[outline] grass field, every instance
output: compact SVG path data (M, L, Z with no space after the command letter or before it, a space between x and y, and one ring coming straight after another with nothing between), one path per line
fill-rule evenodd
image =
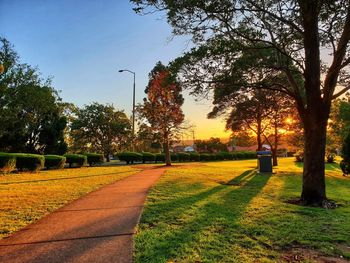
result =
M280 164L273 175L256 174L256 160L206 163L199 166L173 168L167 171L150 193L147 202L135 240L135 262L285 262L314 262L316 257L332 256L338 260L350 258L350 179L343 177L337 164L327 164L327 196L338 203L339 207L334 210L298 206L285 202L300 195L302 165L294 163L292 158L280 159Z
M31 223L58 208L87 193L97 189L104 185L108 184L134 173L139 170L126 166L121 166L117 167L95 167L45 171L38 173L24 173L12 174L0 176L0 239Z

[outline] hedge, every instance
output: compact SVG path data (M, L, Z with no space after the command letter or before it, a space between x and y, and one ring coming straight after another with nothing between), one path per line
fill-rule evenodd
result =
M177 154L178 158L178 161L181 162L190 161L190 154L188 153L181 152Z
M172 163L173 162L178 161L178 155L176 153L172 153L170 154L171 158Z
M165 154L161 153L157 153L156 156L156 161L155 159L156 164L158 162L165 162Z
M230 153L226 152L220 152L216 154L216 159L219 160L231 160L232 158Z
M38 171L44 168L44 164L45 160L44 156L35 154L31 154L15 153L16 154L12 154L16 157L16 168L21 171L26 170L28 170L34 172Z
M70 164L69 165L69 167L73 167L73 165L77 167L81 167L86 165L87 163L87 157L85 155L77 154L65 154L64 157L66 157L66 163Z
M150 162L155 162L156 158L156 155L152 153L146 152L142 152L142 161L143 163Z
M6 174L4 173L9 173L14 170L16 169L16 157L12 154L4 153L0 153L0 173Z
M194 162L200 161L200 155L197 153L190 153L190 161L196 161Z
M100 164L104 162L104 158L103 154L93 153L82 153L87 157L87 161L89 165L90 166L94 166L92 165Z
M135 152L121 152L123 153L118 153L117 156L120 161L124 161L128 164L133 164L135 162L139 162L143 161L143 155L139 153Z
M45 161L45 165L46 169L60 169L64 168L66 161L66 157L57 155L44 155Z

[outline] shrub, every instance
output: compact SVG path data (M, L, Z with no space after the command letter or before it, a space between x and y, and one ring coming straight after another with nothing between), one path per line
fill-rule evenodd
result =
M294 156L295 157L295 161L298 162L303 162L304 158L304 154L303 151L297 151Z
M117 156L119 160L124 161L128 164L133 164L135 162L141 162L143 159L143 155L141 153L133 152L121 152L123 153L118 153Z
M93 153L84 153L83 156L84 154L87 158L87 161L90 167L91 166L96 165L96 164L100 164L104 162L104 158L103 154Z
M236 160L241 160L245 158L245 154L242 152L237 152L236 155Z
M66 157L66 163L70 164L69 165L69 167L74 167L72 166L80 167L85 166L87 163L87 157L85 155L77 154L65 154L64 157Z
M342 148L342 156L343 160L340 163L340 167L342 170L344 175L348 175L350 172L350 133L348 133L344 140Z
M331 153L327 155L326 158L327 163L334 163L335 161L335 154Z
M190 159L190 154L188 153L181 152L177 154L179 162L183 162L191 160Z
M256 159L257 157L257 153L253 151L245 151L247 152L243 152L244 156L244 159Z
M190 161L195 161L196 162L200 161L200 155L197 153L190 153Z
M158 162L165 162L165 154L163 153L157 153L156 156L156 161L155 159L156 164Z
M45 160L45 165L46 169L60 169L64 168L66 161L66 157L57 155L46 155L44 156Z
M14 155L13 154L5 153L0 153L0 173L6 174L4 173L9 173L14 170L15 170L16 166L16 159Z
M178 155L175 153L171 153L171 161L178 161Z
M36 172L44 168L44 164L45 160L44 156L35 154L27 154L17 153L13 155L16 157L16 168L21 171L26 170L34 172Z
M350 172L350 162L348 162L344 160L343 159L340 163L340 167L344 175L348 175Z
M201 153L200 156L200 161L210 161L211 159L211 155L207 153Z
M143 152L142 155L142 161L143 163L150 162L154 162L156 158L156 155L152 153L147 152Z
M225 152L220 152L216 154L216 159L219 160L231 160L232 158L230 154L231 153Z

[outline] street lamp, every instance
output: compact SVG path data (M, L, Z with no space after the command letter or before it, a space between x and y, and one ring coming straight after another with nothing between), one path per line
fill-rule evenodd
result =
M135 72L131 71L127 69L126 69L119 70L120 74L122 72L128 72L132 74L133 74L133 100L132 117L132 147L133 151L135 150L134 147L134 141L135 125L135 74L136 76Z

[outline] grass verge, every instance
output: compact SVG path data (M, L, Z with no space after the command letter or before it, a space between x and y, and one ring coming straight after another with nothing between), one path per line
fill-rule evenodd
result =
M9 174L4 176L0 176L0 239L20 229L62 206L82 196L103 186L137 172L139 170L126 166L120 166L118 167L97 167L81 168L58 170L41 171L40 173L25 173Z
M295 164L293 158L280 159L280 164L273 175L256 174L256 160L207 163L201 166L186 166L168 170L149 194L144 212L135 239L135 262L282 262L289 257L283 257L287 251L299 247L317 251L316 255L329 255L346 258L350 256L345 248L350 247L350 180L343 177L337 164L327 165L327 197L334 200L341 206L334 210L296 206L285 201L298 197L301 190L301 176L302 168L300 164ZM302 257L302 261L313 261Z

